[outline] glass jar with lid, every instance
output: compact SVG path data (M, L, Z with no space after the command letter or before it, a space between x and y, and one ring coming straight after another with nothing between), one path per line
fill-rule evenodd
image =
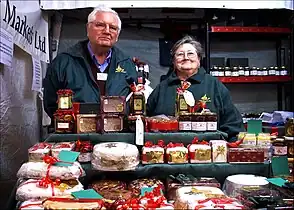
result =
M207 127L206 116L205 114L197 113L193 113L192 116L192 130L195 131L200 131L198 132L202 131L202 132L206 131Z
M290 137L294 137L294 118L288 118L285 125L285 136Z
M239 73L239 76L245 76L245 72L244 67L240 66L238 69Z
M206 113L207 130L208 131L217 131L217 119L218 121L217 115L216 113Z
M280 75L284 76L288 74L288 72L285 66L282 66L281 68Z
M257 68L257 75L259 76L263 76L263 70L258 67Z
M274 67L275 71L275 75L278 76L282 75L280 74L280 70L279 67L275 66L277 67Z
M273 156L286 156L287 154L287 145L284 139L282 138L275 138L277 139L272 142L273 152Z
M223 77L224 75L224 68L222 67L218 67L218 75L219 77Z
M232 74L233 77L238 77L239 76L239 72L238 67L233 67Z
M244 73L245 76L250 76L250 67L245 67L244 70L245 68Z
M257 67L253 66L250 71L250 76L257 76L258 74Z
M272 66L270 67L269 67L268 71L268 75L271 76L275 76L276 74L275 68Z
M179 122L179 130L182 131L191 131L192 127L191 113L180 113L178 120Z
M225 76L232 76L232 72L230 67L225 67Z
M262 75L264 76L268 76L268 69L265 67L263 67L262 70Z
M61 89L57 91L58 98L57 101L58 105L58 109L63 110L67 110L72 108L73 91L70 89Z

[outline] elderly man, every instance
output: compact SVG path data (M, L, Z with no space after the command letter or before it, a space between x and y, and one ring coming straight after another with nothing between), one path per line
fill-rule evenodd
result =
M131 77L136 81L137 75L134 63L131 58L125 55L124 53L114 46L118 39L121 28L121 21L117 13L113 10L104 6L101 6L94 9L88 16L87 31L88 40L82 41L70 48L65 52L60 54L56 57L48 68L44 82L44 108L48 115L52 117L57 108L57 96L56 92L60 89L70 89L74 91L73 101L78 102L86 102L99 103L101 95L126 96L131 92L128 84L126 78Z

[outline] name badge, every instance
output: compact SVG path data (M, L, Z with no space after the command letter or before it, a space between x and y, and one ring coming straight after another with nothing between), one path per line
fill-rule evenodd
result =
M108 76L108 74L106 73L97 73L97 80L102 81L106 81Z

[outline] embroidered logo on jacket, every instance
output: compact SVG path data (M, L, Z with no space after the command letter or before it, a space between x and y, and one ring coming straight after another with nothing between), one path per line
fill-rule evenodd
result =
M120 67L120 65L117 66L119 67L117 67L115 72L118 73L126 73L124 69Z

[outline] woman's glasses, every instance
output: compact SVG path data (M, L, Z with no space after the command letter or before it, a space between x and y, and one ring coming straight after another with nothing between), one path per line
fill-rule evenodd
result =
M183 59L187 57L190 59L196 58L197 56L197 55L196 51L189 51L185 52L183 51L179 51L181 52L177 52L175 55L175 58L178 59Z

